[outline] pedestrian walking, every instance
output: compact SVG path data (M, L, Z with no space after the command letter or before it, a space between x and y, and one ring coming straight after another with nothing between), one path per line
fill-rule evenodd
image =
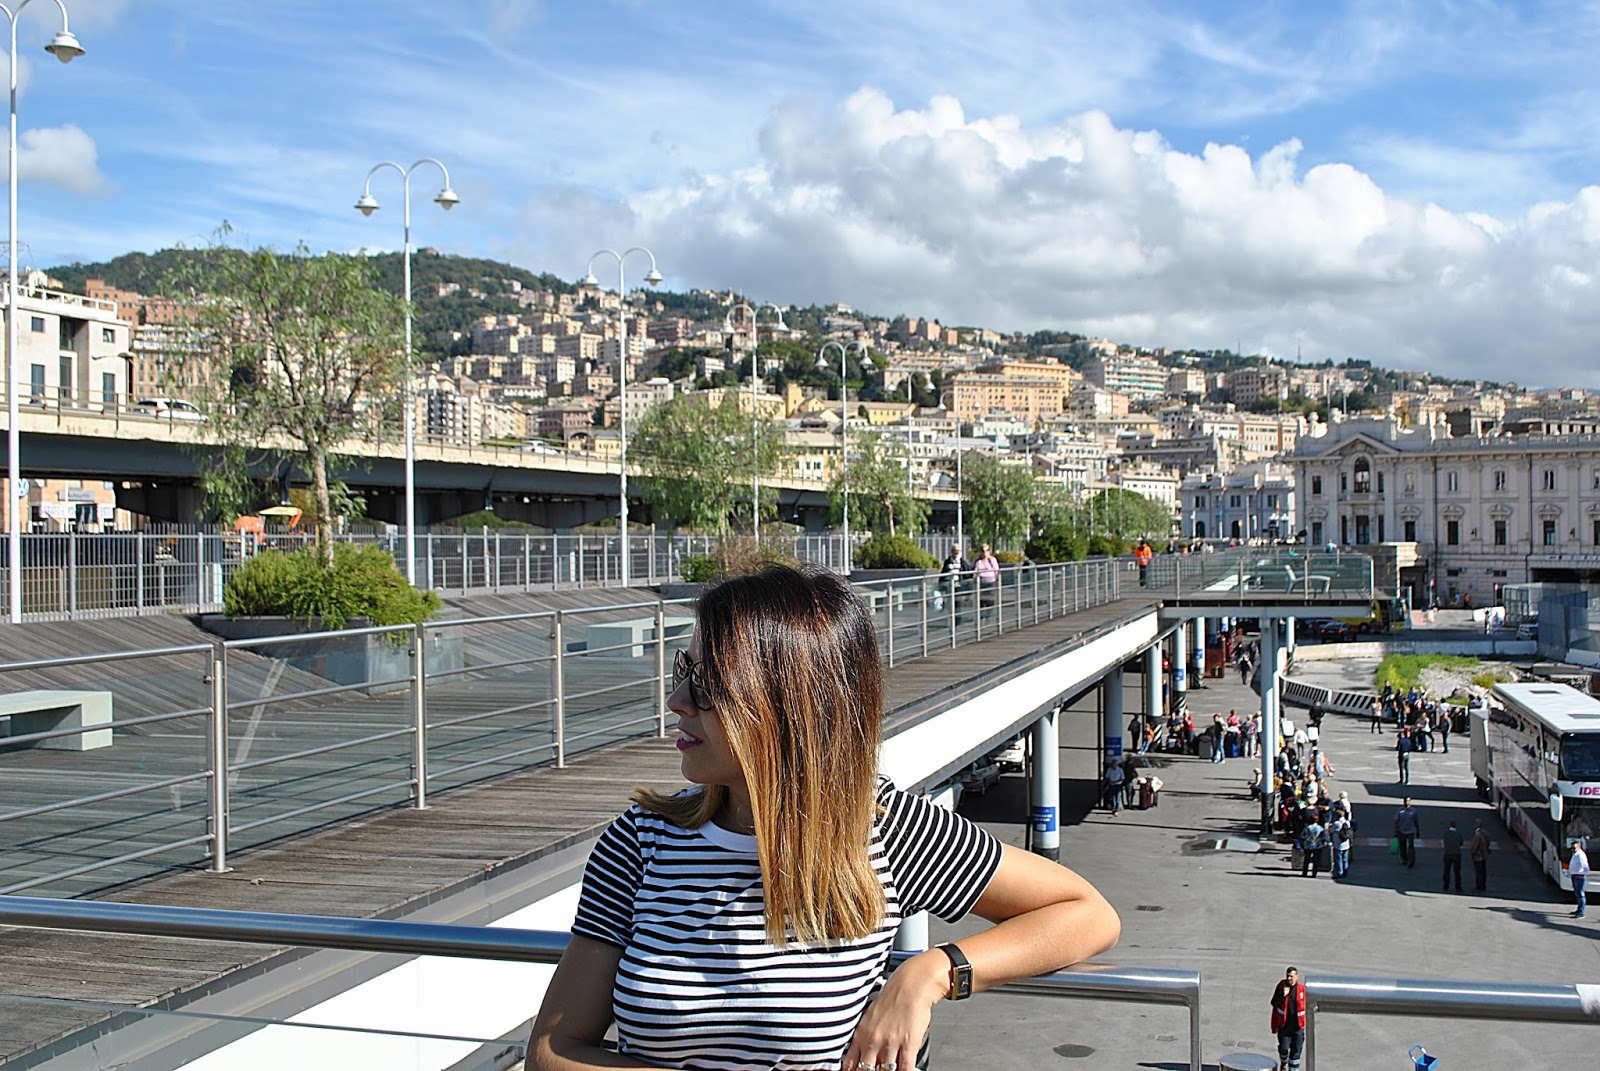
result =
M1487 863L1490 851L1490 839L1484 827L1483 819L1479 818L1476 822L1476 827L1469 845L1469 854L1474 870L1475 892L1486 892L1487 870Z
M1251 661L1247 653L1241 651L1238 657L1237 664L1240 675L1240 684L1243 686L1248 686L1250 681L1250 676L1252 665Z
M1336 881L1348 875L1350 853L1353 837L1351 820L1346 811L1336 805L1333 819L1328 827L1332 853L1332 876Z
M1585 918L1586 906L1586 880L1590 870L1582 838L1572 840L1571 851L1567 866L1567 873L1572 886L1576 902L1576 908L1573 913L1574 918Z
M1415 868L1415 842L1420 833L1420 815L1411 802L1411 797L1403 797L1402 807L1398 809L1395 815L1393 828L1394 836L1399 840L1399 856L1400 862L1410 868Z
M1298 760L1303 763L1306 757L1309 740L1307 730L1303 727L1297 727L1294 732L1292 738Z
M1410 758L1413 747L1410 734L1403 730L1397 734L1396 751L1400 784L1409 784L1409 766Z
M1147 587L1147 572L1153 558L1153 550L1145 539L1141 539L1134 550L1134 559L1138 567L1139 579L1139 587Z
M1370 722L1369 735L1375 733L1381 735L1383 731L1382 727L1382 723L1384 708L1382 698L1375 698L1372 704L1372 717Z
M1299 1071L1305 1035L1307 997L1304 985L1300 982L1297 967L1288 966L1284 978L1276 985L1271 1002L1271 1029L1277 1035L1280 1071Z
M1448 706L1442 706L1437 721L1437 727L1442 753L1449 754L1449 742L1452 726L1451 712Z
M1462 861L1463 837L1457 826L1457 820L1451 819L1442 837L1443 857L1442 890L1449 892L1453 873L1455 892L1462 893Z
M1215 764L1224 763L1226 758L1224 750L1226 731L1221 715L1213 715L1213 721L1207 732L1212 745L1211 762Z

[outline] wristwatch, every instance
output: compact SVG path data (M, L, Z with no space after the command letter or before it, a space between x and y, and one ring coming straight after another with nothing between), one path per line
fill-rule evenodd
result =
M953 1000L961 1000L972 996L973 969L967 958L954 943L945 943L935 946L948 957L951 963L949 974L949 988L946 999Z

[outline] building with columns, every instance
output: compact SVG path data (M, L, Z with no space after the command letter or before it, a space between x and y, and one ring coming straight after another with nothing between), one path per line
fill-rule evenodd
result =
M1295 534L1295 479L1289 466L1265 461L1257 461L1226 472L1196 471L1186 476L1179 491L1180 531L1185 537L1207 539L1236 539L1240 540L1288 538Z
M1387 420L1361 420L1332 426L1326 436L1302 439L1289 457L1299 491L1300 524L1312 544L1332 541L1355 546L1396 542L1417 544L1418 564L1410 577L1402 570L1402 584L1410 586L1414 605L1425 605L1430 595L1442 605L1493 603L1503 584L1539 581L1600 583L1600 437L1536 435L1452 438L1442 425L1402 427Z

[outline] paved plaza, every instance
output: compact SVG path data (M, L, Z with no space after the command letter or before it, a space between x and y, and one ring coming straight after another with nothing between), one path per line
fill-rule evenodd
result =
M1414 756L1410 792L1423 817L1418 867L1407 870L1388 854L1387 843L1399 797L1392 734L1371 735L1365 722L1333 714L1322 723L1335 773L1331 789L1349 791L1360 827L1349 879L1303 878L1290 865L1289 845L1270 842L1248 852L1258 810L1244 792L1253 761L1235 758L1219 765L1188 757L1154 757L1165 785L1158 808L1112 816L1097 809L1062 830L1062 861L1089 877L1119 909L1124 927L1120 945L1104 958L1120 964L1200 969L1203 973L1203 1049L1208 1068L1229 1051L1276 1052L1267 1008L1272 987L1291 962L1304 973L1559 983L1600 983L1600 919L1571 920L1571 903L1538 870L1487 805L1475 799L1464 738L1447 754L1436 752ZM935 1067L1187 1068L1187 1022L1183 1009L1028 997L986 996L965 1005L942 1005L935 1017ZM1600 1030L1587 1027L1327 1015L1317 1031L1320 1068L1410 1068L1405 1051L1418 1041L1439 1058L1439 1070L1594 1066L1573 1053L1600 1053ZM1470 862L1465 863L1467 894L1442 893L1439 834L1453 816L1469 835L1475 818L1484 817L1495 843L1486 894L1473 894ZM1005 840L1021 844L1027 789L1019 773L962 808ZM1232 675L1188 695L1197 724L1209 723L1211 713L1254 712L1258 700ZM973 928L934 923L932 937L939 941ZM1066 731L1064 745L1085 738ZM1211 846L1230 837L1229 850Z

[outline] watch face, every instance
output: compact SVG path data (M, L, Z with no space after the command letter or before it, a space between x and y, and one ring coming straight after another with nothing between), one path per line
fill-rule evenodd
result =
M952 999L958 1000L970 997L972 990L972 973L970 967L963 967L952 970Z

